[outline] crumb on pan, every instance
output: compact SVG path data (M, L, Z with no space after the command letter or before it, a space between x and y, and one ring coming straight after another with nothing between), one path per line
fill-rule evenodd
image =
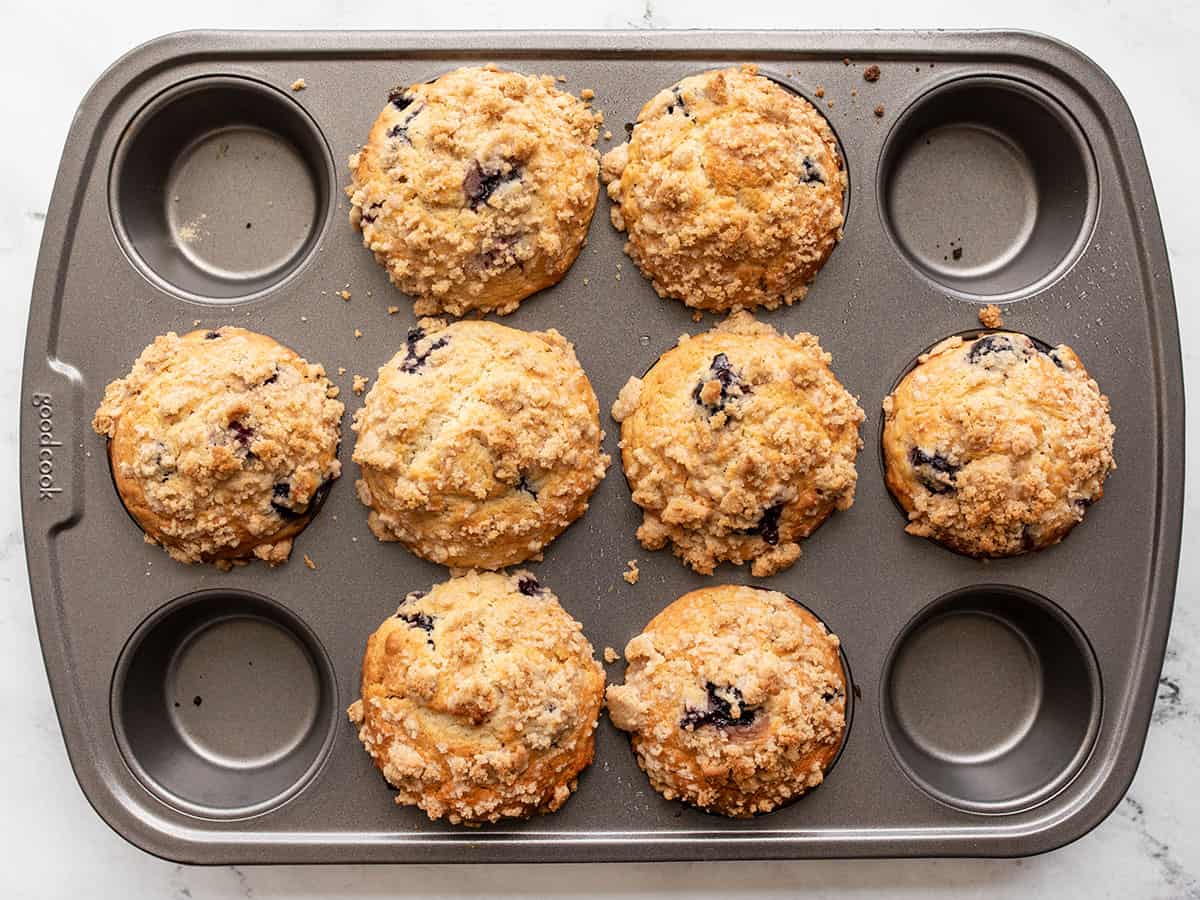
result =
M580 98L585 101L589 101L595 98L595 93L593 89L587 88L583 88L580 93Z
M341 289L343 290L338 291L338 295L345 301L349 301L351 299L352 295L350 291L346 289Z
M605 646L603 650L603 657L606 663L612 664L621 658L618 652L612 646Z
M314 560L307 554L304 554L303 559L305 566L311 570L316 570L318 567Z
M337 374L340 376L344 376L348 370L344 366L337 366Z
M354 330L354 336L357 340L363 336L363 332L360 329L356 328Z
M364 392L369 381L368 377L356 374L353 377L353 381L352 390L355 395L360 395Z
M638 583L640 576L640 571L637 565L637 559L631 559L627 561L627 569L622 576L625 581L631 585Z
M982 325L989 328L999 328L1003 327L1002 317L1000 308L994 304L989 304L980 309L978 313L979 320Z
M399 306L388 306L386 310L388 315L396 315L399 311Z

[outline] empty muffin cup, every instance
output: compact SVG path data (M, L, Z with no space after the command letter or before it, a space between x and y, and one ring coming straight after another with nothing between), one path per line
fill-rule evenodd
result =
M1031 591L1011 586L987 585L957 590L937 600L916 616L895 644L884 667L882 716L886 738L900 766L919 787L946 804L976 813L1011 813L1031 808L1066 787L1088 757L1097 734L1101 712L1101 687L1097 663L1084 635L1060 608Z
M148 790L172 807L197 816L223 819L248 817L275 808L299 792L319 770L331 746L337 717L333 667L315 635L293 614L267 598L241 591L207 590L180 597L150 616L134 633L119 659L112 687L112 718L117 742L129 768Z
M225 304L257 295L288 279L311 254L332 211L333 165L322 132L299 104L276 89L249 79L233 77L204 77L177 85L150 101L128 127L118 146L110 177L110 213L123 250L151 282L185 298Z
M1097 176L1091 151L1079 126L1059 103L1035 87L1016 80L994 77L968 77L945 84L922 96L902 114L885 143L877 180L878 200L884 227L902 256L923 275L947 291L972 299L1003 301L1036 292L1061 276L1080 255L1092 232L1098 204Z

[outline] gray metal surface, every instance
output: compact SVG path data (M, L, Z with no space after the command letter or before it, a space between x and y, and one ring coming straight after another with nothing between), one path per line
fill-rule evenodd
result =
M1133 121L1117 89L1091 61L1049 38L1014 33L321 32L190 32L153 41L116 62L84 99L69 136L45 228L28 330L21 408L23 513L33 598L48 673L71 763L88 800L116 831L152 853L189 862L628 860L893 855L1022 855L1057 847L1095 827L1124 795L1141 753L1170 620L1181 527L1184 428L1181 365L1171 284L1153 192ZM822 787L782 810L750 821L725 821L660 799L636 767L625 736L601 720L596 761L565 808L549 817L464 831L397 807L341 712L356 696L364 639L407 592L443 579L446 572L370 535L354 490L347 420L341 452L346 470L282 569L182 567L145 543L112 491L104 444L87 425L103 390L156 334L231 323L266 332L330 369L370 375L399 348L413 315L346 222L345 164L393 87L481 61L567 76L569 89L594 88L616 143L647 97L690 72L747 61L821 105L841 140L853 189L844 237L802 305L761 315L781 330L815 332L867 412L857 502L810 537L796 566L760 583L795 595L840 634L856 692L854 721L836 768ZM879 474L880 401L918 352L945 336L975 327L978 305L1003 299L1007 326L1077 350L1112 401L1119 463L1102 500L1062 545L1031 556L980 564L908 535ZM659 300L623 254L602 198L584 251L566 278L503 321L518 328L557 328L572 339L606 411L629 374L643 372L681 333L705 330L680 303ZM600 648L623 644L669 601L700 584L751 581L746 570L722 567L711 580L686 571L669 553L645 553L633 537L640 515L615 464L586 514L533 566ZM635 587L620 578L633 557L643 573ZM605 415L607 449L616 457L617 428ZM861 77L870 62L883 69L874 85Z

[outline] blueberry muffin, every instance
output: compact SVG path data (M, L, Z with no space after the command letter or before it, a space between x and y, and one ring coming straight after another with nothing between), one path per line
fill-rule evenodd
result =
M361 150L351 156L351 221L397 287L414 298L417 315L514 311L523 298L559 281L573 263L585 239L598 192L598 153L594 147L600 117L579 99L556 88L552 76L537 78L488 66L457 69L429 83L394 89Z
M579 625L560 605L556 597L530 574L471 573L408 595L395 613L369 639L362 667L361 697L347 711L359 730L359 738L396 794L396 804L419 806L432 819L448 818L452 824L477 824L550 812L562 807L576 786L579 773L593 761L595 728L603 698L604 673Z
M846 679L839 653L839 642L811 612L781 593L743 586L720 586L697 590L681 597L656 616L624 649L628 665L624 684L608 687L607 703L611 719L618 728L630 732L633 749L652 786L669 800L680 799L710 812L741 818L768 812L820 784L840 748L846 726Z
M661 296L676 298L697 309L719 311L762 306L771 309L803 299L811 282L842 236L844 191L847 183L835 138L826 120L810 103L746 66L690 76L656 95L641 109L629 141L604 154L601 173L614 204L610 213L616 229L628 232L626 250Z
M128 376L109 383L92 423L96 432L107 437L113 481L126 508L144 532L147 542L160 544L176 560L187 563L212 562L223 568L254 557L275 565L288 559L294 538L307 525L321 497L341 469L337 456L343 407L320 365L310 363L269 337L228 325L216 330L159 336L138 358Z
M381 541L400 541L418 556L449 567L497 569L531 559L586 510L591 493L603 478L610 458L602 452L597 400L569 342L555 331L525 332L489 322L459 322L449 326L427 318L409 333L405 347L383 366L352 426L358 435L353 457L363 471L357 486L360 499L370 510L369 527Z
M634 501L645 511L637 537L651 551L670 543L676 555L697 572L710 575L719 562L750 563L753 575L764 578L793 564L800 555L799 541L813 532L835 509L847 510L853 503L857 477L855 466L863 411L830 370L830 355L822 351L816 337L802 332L789 338L741 311L699 337L684 336L641 378L630 379L614 404L611 415L622 424L621 456Z
M1102 495L1105 478L1115 468L1109 403L1074 352L1068 346L1042 347L1023 334L999 332L968 340L953 336L928 351L884 403L883 447L888 487L908 514L908 533L933 539L958 552L977 557L1008 557L1060 542Z

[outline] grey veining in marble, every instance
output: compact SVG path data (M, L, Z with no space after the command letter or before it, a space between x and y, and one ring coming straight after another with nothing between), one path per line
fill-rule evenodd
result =
M188 868L155 859L125 844L92 813L70 774L41 663L30 608L17 507L11 500L0 509L0 705L6 717L0 736L0 840L5 860L0 896L17 898L273 898L678 896L724 898L776 896L1200 898L1200 677L1195 660L1200 651L1200 560L1191 541L1200 525L1200 500L1189 489L1176 612L1149 739L1134 787L1115 813L1094 832L1064 850L1027 860L954 860L605 866ZM792 3L725 4L707 0L618 0L605 4L463 0L455 4L358 2L166 3L81 4L46 0L0 7L4 179L0 183L0 301L7 327L0 331L0 379L10 414L0 426L0 454L15 497L17 390L30 283L58 156L74 109L95 76L122 51L160 33L190 27L334 26L685 27L1019 27L1048 32L1082 48L1110 72L1135 111L1155 181L1174 275L1189 388L1200 394L1196 342L1200 340L1200 207L1193 160L1200 137L1200 82L1192 73L1200 32L1200 5L1159 0L1134 3L1028 0L910 0L901 4L872 0L823 8ZM1190 458L1200 453L1195 415L1190 426Z

